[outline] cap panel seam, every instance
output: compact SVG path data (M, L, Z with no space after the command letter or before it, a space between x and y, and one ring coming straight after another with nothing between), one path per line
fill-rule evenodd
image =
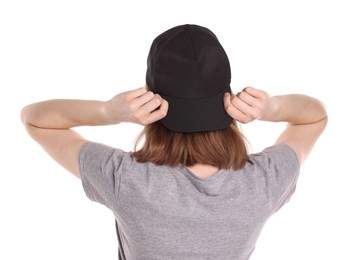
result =
M156 86L157 84L156 83L154 71L155 71L156 67L158 64L158 60L161 52L165 46L167 46L170 41L171 40L185 30L180 30L180 31L176 33L167 39L162 45L158 51L155 58L155 65L153 67L152 76L154 80L154 89L158 88Z
M196 61L198 58L198 56L195 50L195 47L191 31L189 28L188 31L187 29L189 35L192 48L192 50Z

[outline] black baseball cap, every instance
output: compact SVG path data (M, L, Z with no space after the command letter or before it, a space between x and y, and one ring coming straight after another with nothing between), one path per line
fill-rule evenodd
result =
M204 27L196 25L185 24L174 27L164 32L154 39L149 52L147 63L146 83L150 91L158 94L163 98L169 102L169 108L166 117L161 120L162 124L167 128L176 132L197 132L219 130L229 127L233 120L225 111L223 101L224 92L231 92L230 85L231 75L230 64L227 56L223 48L219 42L215 34L208 29Z

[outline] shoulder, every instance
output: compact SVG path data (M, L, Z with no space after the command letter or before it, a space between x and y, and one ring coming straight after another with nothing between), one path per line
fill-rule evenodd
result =
M296 153L288 144L280 143L266 148L260 152L251 154L249 157L249 163L255 165L259 165L265 169L278 168L276 167L283 168L298 171L300 170L300 165L298 157Z
M78 159L79 169L79 173L81 177L83 187L87 196L92 200L112 208L118 196L116 196L119 192L121 177L132 160L130 155L131 154L120 149L114 148L104 144L88 141L81 147Z
M108 169L114 169L119 168L120 171L127 164L131 163L133 160L130 153L126 152L121 149L116 148L100 143L88 141L82 146L80 150L78 159L79 167L80 172L84 172L89 169L93 169L101 171Z
M268 147L259 153L251 154L248 168L252 174L250 181L256 184L253 186L263 191L268 200L271 207L274 213L287 202L294 192L300 172L300 165L297 154L295 152L289 145L281 143Z

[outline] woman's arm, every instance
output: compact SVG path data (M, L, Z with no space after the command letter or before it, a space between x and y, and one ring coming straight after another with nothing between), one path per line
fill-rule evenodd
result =
M249 87L233 97L227 94L224 98L225 106L227 113L240 122L247 123L257 119L265 121L278 122L287 122L287 127L278 138L276 143L284 143L289 145L296 153L301 164L304 162L319 137L327 125L327 112L322 102L312 97L298 94L294 94L270 97L266 92Z
M23 108L21 112L21 119L29 134L35 141L39 143L48 154L61 165L76 176L79 177L78 164L78 157L80 149L86 140L71 128L79 126L91 126L116 124L122 122L132 122L144 125L154 122L164 117L167 113L168 105L159 95L155 95L144 88L140 88L135 90L120 93L110 100L105 102L99 101L77 100L50 100L37 103L31 104Z

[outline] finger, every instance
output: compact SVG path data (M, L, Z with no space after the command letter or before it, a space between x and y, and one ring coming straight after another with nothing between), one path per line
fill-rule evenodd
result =
M238 94L237 97L245 103L253 108L259 108L261 105L261 100L250 94L244 91Z
M231 102L235 108L236 108L244 114L249 114L252 107L248 104L242 100L241 99L239 96L242 94L240 93L238 93L231 101Z
M147 123L149 124L157 121L163 118L167 115L168 109L168 102L166 100L162 99L160 107L151 113L150 114L147 118Z
M263 91L252 87L248 87L244 88L243 92L245 92L258 99L264 99L266 96L266 92Z
M154 92L148 91L133 100L133 104L132 106L137 109L143 106L147 103L151 101L155 96Z
M233 119L242 123L246 123L250 121L251 121L249 117L245 114L241 112L241 111L234 107L229 108L226 112L233 118Z
M232 103L232 95L231 95L228 93L227 92L224 96L224 102L225 110L229 116L238 121L244 123L244 122L248 122L248 118L246 114L245 114L234 106Z
M147 91L145 87L143 87L133 90L127 92L127 99L132 100L137 98L141 96L147 92Z
M156 109L160 107L162 100L162 98L158 95L154 95L154 97L146 103L140 108L140 112L141 116L144 115L146 115L150 113Z
M246 121L249 122L256 119L260 116L260 109L256 107L253 107L241 100L240 97L236 97L236 98L232 100L233 105L247 117Z
M225 110L226 110L233 106L233 104L231 102L232 96L231 94L227 92L227 93L224 94L223 101Z

